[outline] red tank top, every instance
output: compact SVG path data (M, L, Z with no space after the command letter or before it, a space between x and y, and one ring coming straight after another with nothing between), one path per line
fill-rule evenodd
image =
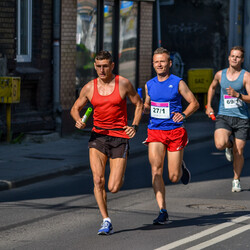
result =
M91 100L94 109L93 120L94 124L93 131L97 133L116 137L129 138L129 137L124 130L118 130L127 125L127 111L126 98L122 99L119 92L119 77L117 74L115 77L115 84L114 91L109 95L103 96L98 93L97 84L97 79L94 79L94 89L93 96Z

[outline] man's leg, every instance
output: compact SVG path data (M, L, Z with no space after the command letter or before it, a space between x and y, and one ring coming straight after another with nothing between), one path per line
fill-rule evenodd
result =
M243 156L244 149L246 142L246 141L239 139L235 138L234 148L233 149L234 159L233 163L234 173L234 179L238 179L239 181L241 173L243 168L244 162L244 154Z
M165 184L163 178L163 172L166 149L165 145L159 142L151 142L150 141L148 151L149 149L149 160L151 165L152 177L152 183L157 203L160 209L160 210L159 214L157 218L153 220L153 225L163 224L167 223L168 219L168 214L166 209L165 194Z
M231 148L233 146L232 143L229 138L231 134L231 131L227 130L228 129L218 128L220 129L216 129L214 133L214 137L215 145L218 150L224 150L226 148Z
M107 160L108 157L104 154L98 150L94 148L90 148L89 150L90 160L90 164L93 175L94 187L94 194L100 211L103 218L103 222L100 229L98 231L98 235L106 235L111 234L113 233L113 229L110 218L108 217L107 204L107 196L105 188L105 168Z
M169 178L171 182L176 183L179 181L182 176L183 173L182 168L182 163L183 159L184 149L183 149L179 151L172 151L174 152L167 151L168 163Z
M157 202L160 209L166 209L165 194L165 186L163 178L163 171L166 149L165 145L159 142L150 142L148 145L148 149L149 161L151 165L152 179L152 183L156 199Z
M93 176L94 188L94 194L100 211L103 218L107 218L108 217L107 206L107 200L105 188L105 168L107 160L107 156L98 150L94 148L90 148L89 151L90 164Z
M225 148L225 153L226 159L230 162L234 161L233 160L233 143L230 139L231 131L230 131L226 129L220 128L221 129L216 129L214 135L215 144L216 148L220 150L224 150Z
M244 158L243 153L246 142L243 140L235 138L235 142L233 148L233 165L234 177L232 183L232 192L241 192L240 177L243 167L244 163Z
M117 158L111 159L110 157L110 172L108 184L108 188L110 192L115 193L119 191L123 184L127 161L127 157L125 158Z

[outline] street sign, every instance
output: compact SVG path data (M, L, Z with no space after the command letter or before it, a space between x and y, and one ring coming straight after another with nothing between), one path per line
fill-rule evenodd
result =
M19 77L0 77L0 103L19 103L20 101L20 88L21 78Z
M193 93L207 93L209 87L213 79L213 69L211 68L197 68L195 69L189 69L188 72L188 85L190 89Z

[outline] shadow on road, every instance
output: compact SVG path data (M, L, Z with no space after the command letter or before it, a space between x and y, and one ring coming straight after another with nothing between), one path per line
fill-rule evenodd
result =
M181 228L191 226L198 226L202 227L209 226L215 226L223 223L228 222L234 218L246 215L250 213L250 211L236 211L234 212L222 212L217 214L201 216L195 218L179 220L170 220L168 224L163 225L159 225L147 224L140 227L128 229L121 230L119 231L115 231L114 234L116 234L133 231L143 231L160 230L164 230L172 228Z

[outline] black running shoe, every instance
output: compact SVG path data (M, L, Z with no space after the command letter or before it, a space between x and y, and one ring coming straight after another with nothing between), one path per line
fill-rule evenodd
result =
M186 185L190 182L191 178L191 174L190 172L187 168L184 161L182 161L182 168L183 174L181 178L181 182L185 185Z
M168 219L168 214L166 209L161 209L158 216L153 222L154 225L162 225L166 223L167 223Z

